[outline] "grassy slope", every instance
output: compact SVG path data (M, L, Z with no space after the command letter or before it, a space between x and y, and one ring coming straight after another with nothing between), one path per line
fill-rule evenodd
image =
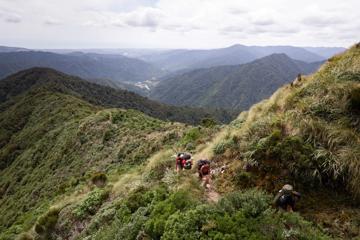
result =
M323 224L330 233L343 237L351 238L360 235L359 217L360 177L360 127L359 123L360 105L360 48L359 43L344 54L332 57L317 73L307 77L292 87L288 85L280 89L269 99L254 106L247 112L242 113L211 145L198 154L205 155L213 159L214 163L219 166L227 164L229 174L219 175L216 180L219 191L226 192L256 186L274 193L285 183L291 183L305 195L299 206L300 211L310 219ZM251 169L246 172L244 168Z
M187 128L180 124L167 123L154 119L134 110L104 109L92 105L72 96L51 92L43 92L35 93L30 91L18 97L12 104L8 102L2 105L3 110L0 116L0 137L1 141L0 160L1 164L0 195L0 226L2 237L7 236L32 226L37 217L55 197L70 192L78 186L88 182L94 172L104 172L140 164L154 152L179 139Z

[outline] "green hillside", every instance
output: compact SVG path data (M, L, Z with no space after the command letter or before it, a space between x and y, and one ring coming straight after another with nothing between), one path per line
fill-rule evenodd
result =
M18 97L15 103L1 112L0 119L1 132L0 171L1 171L0 190L1 213L0 228L4 238L9 233L19 232L23 227L27 228L34 224L37 216L45 210L56 197L62 198L76 189L84 191L83 187L90 181L102 176L103 172L121 173L129 168L140 165L151 155L168 145L172 145L180 139L189 128L177 123L167 123L144 115L134 110L104 109L97 107L72 96L51 92L43 91L39 93L29 92Z
M93 105L76 95L47 88L34 88L15 94L0 105L0 163L0 239L151 239L329 239L338 238L355 239L360 236L360 209L359 205L360 153L360 121L360 44L345 53L330 59L316 74L305 78L300 82L282 87L271 98L256 105L228 125L220 127L210 124L206 127L186 125L161 121L134 110L114 109L104 109L104 105ZM173 153L180 150L193 151L195 160L206 157L211 160L214 171L211 191L205 191L200 185L194 170L175 174ZM303 194L295 213L285 213L277 211L271 206L273 196L284 183L290 183ZM225 173L218 170L225 165ZM16 85L17 89L22 89L22 85Z
M23 49L4 49L0 47L0 78L3 78L19 71L34 67L45 67L52 68L65 73L81 77L103 85L108 85L103 79L107 79L115 84L126 82L134 82L143 81L161 76L165 73L154 66L139 59L129 58L121 55L109 54L102 54L75 52L64 54L60 54L43 51L34 51Z
M168 121L174 121L192 124L199 124L204 119L211 118L220 123L229 123L235 116L234 112L226 111L219 109L204 109L184 107L176 107L170 106L153 101L134 93L127 91L99 85L85 81L80 78L68 75L49 68L32 68L27 70L21 71L0 81L0 103L4 102L29 90L36 92L44 90L55 92L59 92L81 98L93 104L109 108L114 108L134 109L156 118Z
M240 111L246 110L254 104L270 96L280 87L296 78L299 73L304 74L312 73L318 69L322 62L308 63L292 59L284 54L273 54L248 63L240 65L219 66L210 68L199 69L176 75L162 81L152 89L150 97L164 103L179 106L208 107L215 107L229 109L236 109Z

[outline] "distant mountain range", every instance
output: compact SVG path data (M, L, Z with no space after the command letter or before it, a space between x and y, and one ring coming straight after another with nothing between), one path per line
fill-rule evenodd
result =
M153 101L129 91L116 89L88 82L76 77L65 74L49 68L32 68L17 73L6 78L0 81L0 104L20 95L31 92L38 94L43 91L48 92L65 94L74 96L82 99L94 105L112 108L134 109L156 118L164 120L175 121L193 124L199 124L204 118L212 118L221 123L229 122L235 117L235 113L230 114L229 112L221 110L207 110L195 108L183 107L177 107L169 106Z
M304 47L306 50L314 53L320 56L325 58L329 58L336 54L342 53L343 52L347 49L339 47Z
M30 51L23 51L19 48L6 48L14 52L0 52L0 79L21 70L39 66L52 68L68 74L78 76L90 82L118 89L125 89L167 104L182 106L227 108L239 111L245 109L266 97L270 96L275 89L295 78L298 73L311 73L319 66L319 62L309 63L292 59L284 54L275 54L259 59L258 56L265 55L274 51L286 51L295 56L302 56L308 60L323 59L314 54L302 54L308 52L300 48L290 47L249 47L241 45L237 45L224 49L187 51L185 50L176 50L165 53L154 51L152 57L170 57L179 62L182 58L184 65L203 58L201 65L217 65L214 67L192 70L188 68L166 72L156 67L160 63L149 63L139 59L125 57L121 55L75 52L60 54L50 52ZM319 54L333 53L342 49L316 48ZM246 62L253 58L258 59L242 66L232 64L242 60ZM141 49L137 53L141 56ZM171 65L171 58L167 63ZM249 54L243 54L239 52L246 52ZM218 66L222 63L228 65ZM183 56L178 58L179 54ZM152 51L144 51L148 53ZM196 67L195 63L192 67Z
M307 62L311 62L322 61L335 54L344 51L346 48L307 48L287 46L247 46L238 44L226 48L203 50L173 50L141 56L141 59L154 64L157 66L169 71L174 71L184 69L192 69L225 65L236 65L250 62L259 58L276 53L283 53L289 56L290 58Z
M11 52L26 51L31 51L25 48L13 47L4 46L0 46L0 53L5 52Z
M284 54L273 54L246 64L231 66L221 66L203 69L199 69L178 75L162 81L152 90L150 96L155 99L165 103L179 106L214 107L243 110L249 108L251 105L271 95L277 89L281 86L293 80L299 73L306 74L313 72L320 66L321 62L308 63L292 59Z
M67 54L59 54L47 52L33 51L23 51L19 52L6 52L0 53L0 78L2 78L19 71L33 67L47 67L56 69L65 73L78 76L103 85L112 85L108 82L120 83L121 82L137 82L147 80L161 76L163 72L157 68L150 64L138 59L129 58L121 55L102 54L75 52Z

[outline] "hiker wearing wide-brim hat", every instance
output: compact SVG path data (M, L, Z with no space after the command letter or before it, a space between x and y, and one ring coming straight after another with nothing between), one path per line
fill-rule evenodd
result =
M291 212L294 210L296 201L301 197L301 194L300 193L293 190L293 186L289 184L285 184L275 197L274 202L275 206L280 209L290 212Z

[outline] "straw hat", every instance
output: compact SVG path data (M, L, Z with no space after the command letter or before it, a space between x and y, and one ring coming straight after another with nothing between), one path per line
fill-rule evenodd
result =
M291 191L293 191L293 186L289 184L285 184L282 188L282 190Z

